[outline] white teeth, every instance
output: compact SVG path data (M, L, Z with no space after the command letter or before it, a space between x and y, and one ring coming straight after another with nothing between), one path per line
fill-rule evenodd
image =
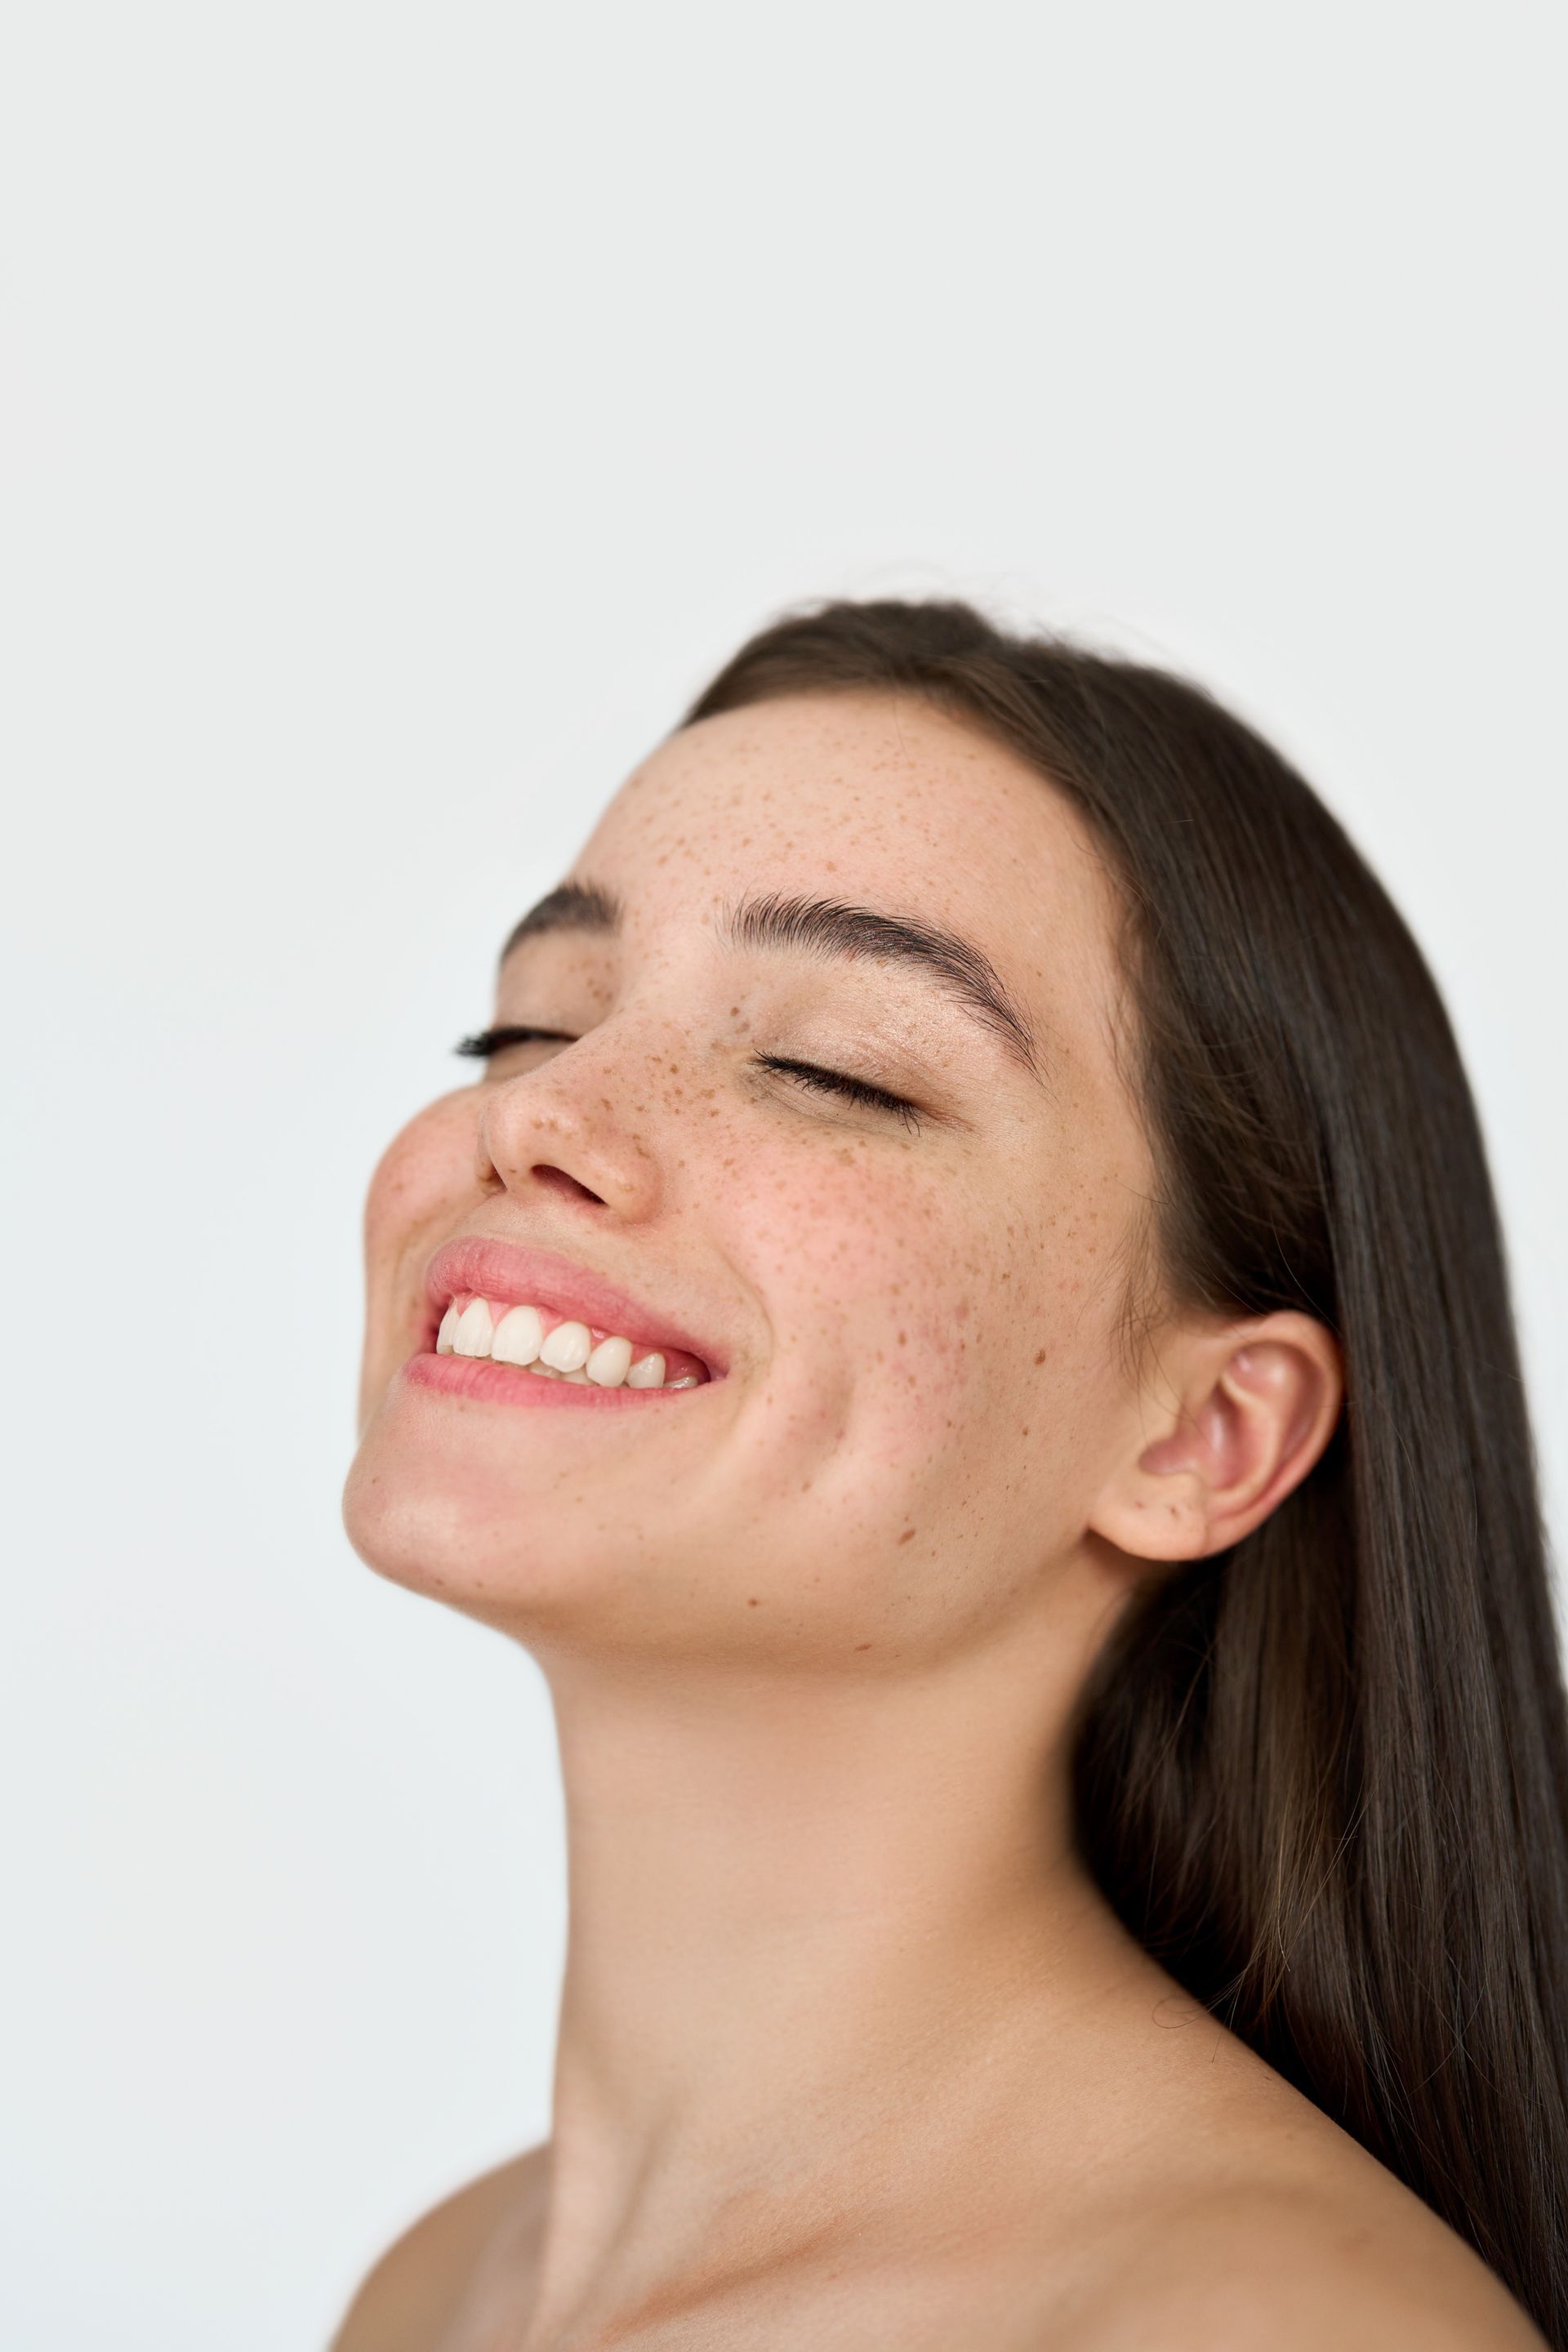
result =
M633 1361L633 1342L622 1335L608 1335L595 1344L589 1326L574 1319L563 1320L546 1332L543 1313L532 1305L495 1306L477 1296L460 1309L456 1300L449 1302L437 1332L436 1352L493 1360L528 1370L540 1376L610 1388L625 1385L634 1389L691 1388L700 1385L700 1375L688 1373L666 1382L666 1357L655 1349Z
M495 1329L490 1349L491 1356L496 1360L521 1367L531 1365L539 1357L544 1335L542 1320L536 1307L521 1304L512 1307L502 1316Z
M582 1323L569 1320L556 1325L544 1339L540 1352L543 1361L564 1373L579 1370L585 1365L594 1345L589 1327Z
M599 1342L586 1360L585 1375L590 1381L605 1387L614 1387L625 1383L631 1361L632 1343L622 1336L612 1336Z
M483 1297L475 1297L462 1312L453 1335L453 1351L461 1356L476 1358L487 1357L490 1354L494 1326L489 1304Z

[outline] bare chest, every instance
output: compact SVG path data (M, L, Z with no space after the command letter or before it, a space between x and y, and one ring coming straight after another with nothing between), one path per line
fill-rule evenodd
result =
M934 2255L917 2250L777 2264L701 2297L650 2299L637 2307L584 2313L555 2332L539 2326L537 2280L526 2243L493 2248L469 2284L460 2306L434 2352L795 2352L807 2342L817 2352L1068 2352L1079 2341L1079 2315L1092 2304L1102 2263L1091 2250L1046 2239L1032 2243L947 2249Z

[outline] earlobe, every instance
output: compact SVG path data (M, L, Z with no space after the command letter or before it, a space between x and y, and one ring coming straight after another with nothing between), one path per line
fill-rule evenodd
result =
M1110 1483L1089 1524L1092 1530L1135 1558L1169 1561L1201 1558L1227 1548L1253 1530L1310 1474L1330 1440L1342 1403L1343 1376L1338 1346L1325 1327L1307 1316L1286 1312L1215 1331L1186 1330L1161 1351L1161 1372L1177 1386L1173 1402L1167 1387L1161 1431L1150 1435L1145 1396L1143 1421L1124 1464Z

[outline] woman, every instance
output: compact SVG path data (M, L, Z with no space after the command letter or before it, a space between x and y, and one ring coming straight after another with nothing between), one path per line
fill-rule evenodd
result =
M363 1424L345 1516L367 1562L523 1642L549 1679L567 1791L571 1913L551 2138L428 2214L372 2272L337 2339L342 2352L829 2345L996 2352L1568 2346L1564 2211L1568 1735L1495 1216L1473 1112L1443 1010L1411 938L1332 819L1273 751L1194 688L1152 670L1004 634L960 604L835 604L754 638L615 799L573 870L508 942L479 1081L432 1105L391 1146L370 1194Z

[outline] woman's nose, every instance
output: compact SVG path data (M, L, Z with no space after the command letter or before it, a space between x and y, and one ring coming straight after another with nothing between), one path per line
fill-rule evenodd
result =
M637 1222L656 1213L661 1196L661 1163L635 1105L637 1089L595 1055L574 1047L539 1069L485 1090L477 1140L477 1170L481 1187L492 1192L504 1190L521 1201L548 1198L612 1211L620 1220Z

